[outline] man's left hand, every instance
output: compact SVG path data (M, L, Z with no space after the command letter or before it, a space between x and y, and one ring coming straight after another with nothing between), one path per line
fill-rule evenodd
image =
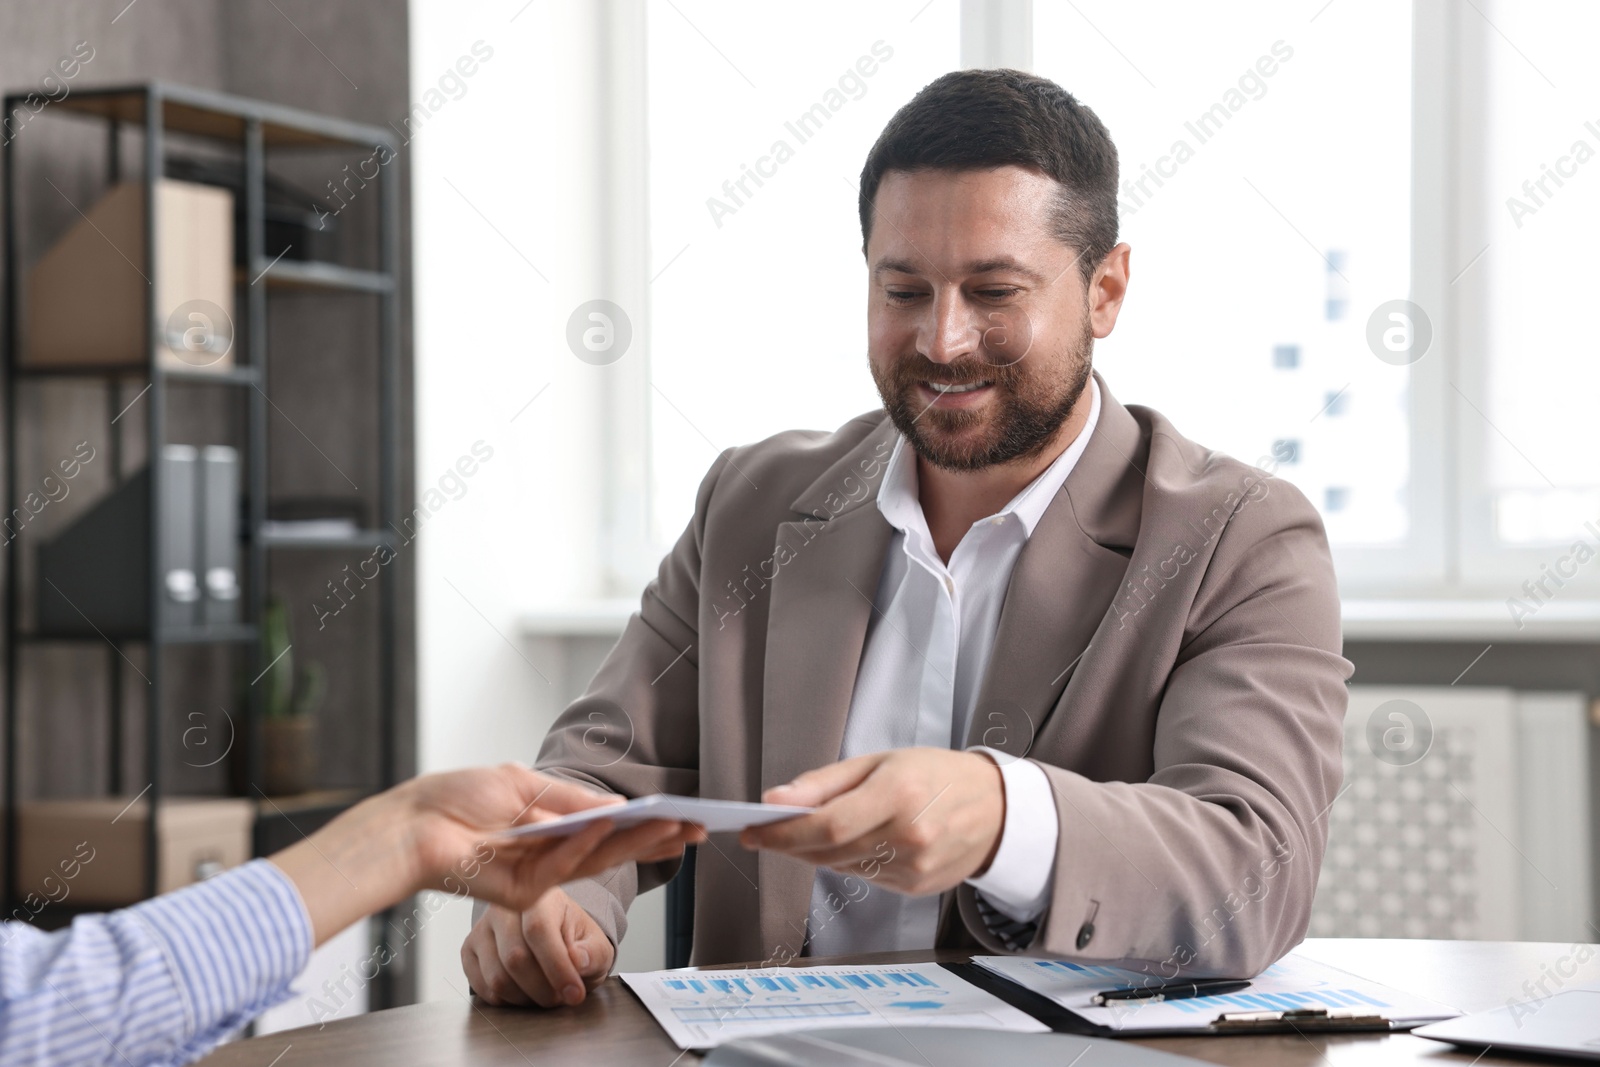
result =
M875 884L912 896L943 892L986 870L998 848L1005 817L1004 787L998 765L983 753L927 748L892 750L846 760L803 774L790 783L765 791L763 802L817 807L812 814L743 831L740 840L745 847L783 852L812 864L866 877Z

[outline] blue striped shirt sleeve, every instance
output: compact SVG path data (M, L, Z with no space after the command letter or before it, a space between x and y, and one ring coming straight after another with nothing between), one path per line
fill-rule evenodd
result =
M116 912L76 917L71 927L48 934L16 921L0 924L0 1066L110 1064L125 1067L184 1064L199 1057L265 1009L288 997L290 982L304 969L314 944L309 916L294 884L270 861L257 860L206 881Z

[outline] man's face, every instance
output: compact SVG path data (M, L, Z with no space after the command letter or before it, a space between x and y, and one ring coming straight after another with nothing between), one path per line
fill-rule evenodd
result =
M889 172L879 186L867 256L869 272L869 362L887 413L921 458L943 469L969 471L1038 454L1066 419L1088 383L1094 329L1077 251L1053 236L1052 212L1058 187L1053 179L1018 166L990 170Z

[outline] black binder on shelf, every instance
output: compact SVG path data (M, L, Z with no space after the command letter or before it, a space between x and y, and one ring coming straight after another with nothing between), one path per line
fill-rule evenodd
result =
M121 483L54 538L40 546L37 594L39 635L48 637L135 636L148 633L150 535L148 466ZM198 574L198 450L190 445L168 444L162 450L161 550L159 586L161 625L177 630L200 624L201 591Z

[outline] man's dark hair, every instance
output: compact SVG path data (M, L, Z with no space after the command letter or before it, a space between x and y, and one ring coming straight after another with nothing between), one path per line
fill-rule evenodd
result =
M1078 266L1086 283L1117 241L1118 154L1107 130L1097 116L1053 81L1011 68L954 71L931 82L893 116L869 153L860 179L859 204L864 252L871 232L876 192L886 172L932 169L981 170L1016 164L1057 180L1061 187L1055 217L1056 237L1079 251Z

